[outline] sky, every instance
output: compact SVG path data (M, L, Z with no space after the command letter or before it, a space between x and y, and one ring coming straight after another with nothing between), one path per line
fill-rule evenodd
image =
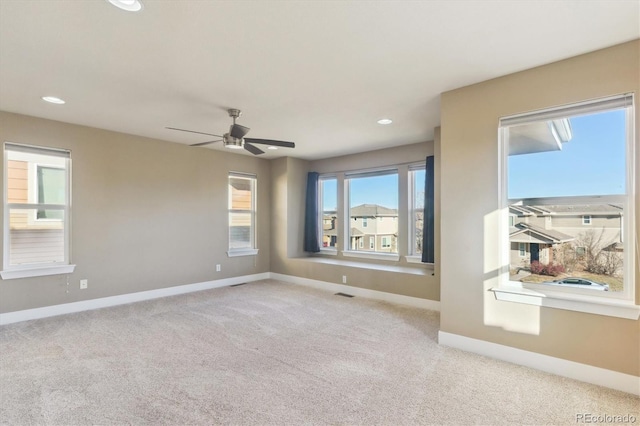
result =
M508 163L508 199L543 197L589 195L617 195L625 193L625 148L626 134L624 110L615 110L602 113L576 117L569 119L574 136L570 141L562 144L562 150L531 154L510 156Z
M386 175L362 178L354 178L350 179L350 207L357 206L363 204L376 204L393 209L398 209L398 178L397 174ZM335 180L325 181L323 188L323 210L335 210L337 199L337 184ZM424 184L425 170L418 170L414 172L416 175L416 184L415 191L420 194L424 194Z
M625 194L625 158L626 140L625 111L621 109L602 113L574 117L570 119L573 136L570 141L562 144L562 150L530 154L510 156L508 160L508 198L512 199L561 196L608 195ZM391 208L398 209L398 175L384 175L374 177L350 179L350 208L362 204L376 204ZM323 210L335 210L337 199L337 185L335 180L324 182ZM424 192L424 171L419 171L417 191Z

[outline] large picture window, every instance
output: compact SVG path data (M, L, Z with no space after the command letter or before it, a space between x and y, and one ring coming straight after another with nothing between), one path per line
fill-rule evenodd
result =
M2 277L6 279L27 276L72 272L69 266L70 183L70 151L6 143L4 149L4 253ZM16 273L35 269L39 271L30 273Z
M631 299L634 285L633 182L634 165L632 130L633 117L632 96L620 96L527 114L504 118L500 121L505 171L503 175L503 203L509 215L505 217L503 244L508 261L510 281L517 281L530 288L575 292Z
M371 251L370 244L365 245L364 241L374 240L374 251L380 253L398 253L398 170L386 170L377 172L348 175L345 179L348 183L349 211L348 218L349 223L347 228L348 238L348 250L355 251Z
M229 213L229 256L253 255L257 253L255 233L256 211L256 176L247 174L237 173L229 173L228 193Z

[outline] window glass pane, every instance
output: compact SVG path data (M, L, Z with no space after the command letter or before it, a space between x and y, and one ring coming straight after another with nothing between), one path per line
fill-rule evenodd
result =
M349 250L369 250L370 245L361 247L359 240L372 238L381 242L377 252L398 253L397 241L398 229L397 225L398 207L398 173L387 174L381 175L374 175L363 177L349 178ZM363 226L366 220L367 225Z
M231 193L231 203L230 208L234 210L252 210L252 204L251 181L252 180L243 178L231 177L229 179L229 186Z
M252 248L251 233L252 213L235 213L231 212L229 217L230 227L230 238L229 249Z
M423 241L424 213L425 187L425 179L426 171L423 169L411 171L413 183L413 198L412 202L413 210L411 219L413 222L412 226L413 238L411 254L417 255L422 253Z
M17 209L9 208L9 265L16 265L61 262L65 262L65 243L64 220L44 221L37 220L37 209ZM64 210L46 210L44 214L64 218Z
M229 249L255 249L255 195L256 177L229 175Z
M511 280L540 283L562 287L575 286L600 291L624 291L624 258L626 245L624 238L625 207L619 196L625 195L627 127L625 110L614 110L560 119L512 126L508 128L508 170L507 193L512 203L509 207L510 222L509 232ZM609 200L580 201L571 199L576 196L609 197ZM590 285L578 285L576 280L583 280Z
M509 127L508 199L567 196L581 196L625 194L626 115L624 109L544 122L530 123Z
M9 203L43 203L64 205L66 201L66 159L62 157L51 156L40 154L7 150L7 187Z
M333 178L329 178L325 179L321 179L320 182L322 213L322 247L326 248L331 247L336 247L338 241L337 230L337 179Z

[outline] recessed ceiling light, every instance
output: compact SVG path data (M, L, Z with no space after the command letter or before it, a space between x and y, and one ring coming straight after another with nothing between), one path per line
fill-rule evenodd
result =
M268 146L268 149L271 150L276 150L279 148L275 146Z
M392 123L393 122L392 120L387 118L384 118L379 120L378 119L377 123L383 125L387 125Z
M47 102L55 104L65 104L65 101L57 97L51 96L43 96L42 99Z
M123 10L132 12L136 12L142 10L143 6L139 0L106 0L111 4Z

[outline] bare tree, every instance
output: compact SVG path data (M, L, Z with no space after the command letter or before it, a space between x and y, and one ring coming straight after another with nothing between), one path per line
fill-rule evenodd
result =
M621 268L623 264L622 256L614 250L606 249L613 245L615 241L604 242L604 228L598 233L594 230L589 230L579 235L576 241L576 247L584 247L584 267L585 271L597 274L606 275L615 275Z
M566 271L570 273L574 270L576 265L578 262L578 256L576 252L576 248L573 244L566 242L558 245L553 248L554 252L554 258L556 262L563 266Z

